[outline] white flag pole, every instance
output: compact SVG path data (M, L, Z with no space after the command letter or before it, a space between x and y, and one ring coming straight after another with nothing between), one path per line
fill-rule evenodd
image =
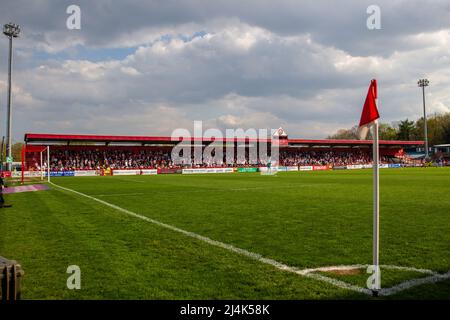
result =
M380 290L380 284L379 253L379 127L378 120L375 120L373 127L373 261L374 271L376 276L374 292L374 295L377 295L377 291Z

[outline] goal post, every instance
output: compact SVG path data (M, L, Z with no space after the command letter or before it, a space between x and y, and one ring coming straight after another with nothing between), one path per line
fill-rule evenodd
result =
M49 146L41 146L25 145L22 149L21 156L22 160L21 173L21 182L22 184L29 181L34 182L43 182L46 180L50 183L50 150Z

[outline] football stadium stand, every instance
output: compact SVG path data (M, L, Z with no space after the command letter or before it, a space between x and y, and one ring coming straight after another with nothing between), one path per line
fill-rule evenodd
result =
M204 148L214 140L193 138L173 140L169 137L147 136L114 136L92 135L40 134L26 133L22 164L22 171L36 171L47 168L47 157L42 158L35 150L44 150L48 145L50 149L50 172L94 171L98 173L113 172L119 170L146 169L156 169L160 173L168 173L185 168L229 168L266 166L266 163L251 164L235 160L226 164L206 162L199 164L187 163L182 166L174 164L171 158L171 149L181 141L196 143L201 143ZM288 139L287 135L279 138L279 161L278 166L289 167L309 166L334 168L366 166L371 164L372 140L330 140ZM401 164L408 163L409 159L403 149L414 149L423 146L423 141L382 141L380 143L380 155L382 164ZM235 149L241 147L246 147L250 144L261 142L255 139L223 138L214 141L222 141L223 145L234 144ZM264 139L264 142L270 143L270 139Z

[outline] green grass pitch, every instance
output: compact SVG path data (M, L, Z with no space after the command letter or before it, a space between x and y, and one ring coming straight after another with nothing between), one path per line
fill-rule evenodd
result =
M371 299L367 295L334 286L328 283L294 274L136 218L82 196L53 187L47 191L20 193L5 196L12 208L0 209L0 255L20 261L26 273L23 282L23 299L350 299ZM52 178L54 183L81 192L139 214L188 231L250 251L299 269L339 265L370 264L372 256L372 172L368 170L280 173L274 176L245 173L227 174L95 177L72 177ZM382 169L380 178L381 218L380 263L387 265L424 268L443 273L450 269L450 168ZM425 284L395 294L387 298L450 298L450 279L433 284ZM81 290L69 290L66 286L68 265L78 265L81 269ZM382 272L382 284L390 285L419 276L413 272L397 273L390 271ZM363 286L367 274L333 276Z

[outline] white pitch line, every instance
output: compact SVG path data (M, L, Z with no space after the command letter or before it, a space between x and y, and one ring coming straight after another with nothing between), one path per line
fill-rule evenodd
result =
M393 270L410 271L421 273L434 275L438 273L428 269L423 269L411 267L406 267L391 265L380 265L381 268L389 269ZM368 265L365 266L368 267Z
M120 193L114 194L116 193L112 193L108 194L97 194L93 196L103 197L107 197L122 196L131 196L140 195L151 194L149 193Z
M368 295L372 295L372 291L366 288L361 287L356 285L354 285L332 278L324 276L320 274L314 273L308 273L306 274L302 274L306 277L318 280L329 283L333 285L341 288L350 290L354 291Z
M440 274L428 269L422 269L411 267L406 267L391 265L380 265L381 268L394 270L409 271L431 275L427 277L408 280L389 288L382 288L379 292L379 296L387 296L424 284L434 283L448 279L450 279L450 271L444 274ZM344 282L322 275L313 272L321 271L325 272L329 271L338 270L361 269L365 269L370 265L359 264L354 265L346 265L321 267L301 270L303 275L331 283L340 287L344 285L350 290L362 292L370 295L371 291L362 287L350 285Z
M266 258L259 254L218 241L209 238L150 218L133 212L102 200L75 190L60 186L50 181L51 185L66 191L74 193L100 203L104 205L132 216L159 226L185 235L204 242L214 246L219 247L255 260L272 266L280 270L294 273L306 277L322 281L338 287L369 295L373 294L371 290L347 283L339 280L314 273L316 271L322 271L339 270L353 268L367 267L367 265L337 266L322 267L311 269L300 269L290 266L269 258ZM420 269L387 265L382 267L393 269L413 271L432 274L430 277L409 280L390 288L381 289L379 294L386 296L417 286L422 284L433 283L450 278L450 271L444 274L439 274L427 269Z
M276 188L277 190L280 189L291 189L295 188L314 187L322 187L325 185L332 185L330 184L303 184L299 185L283 185ZM237 188L225 189L222 191L237 191L256 190L273 190L273 186L265 186L263 187L243 187Z
M201 235L188 231L179 228L147 217L133 212L89 195L79 192L75 190L60 186L52 182L49 183L54 186L63 190L74 193L100 203L104 205L132 216L159 226L185 235L207 243L211 245L225 249L239 254L264 263L275 267L281 270L301 274L301 270L300 269L283 264L275 260L263 257L259 254L251 252L247 250L236 247L232 245L217 241Z
M450 278L450 271L444 274L440 274L430 270L411 267L406 267L391 265L380 265L381 268L394 270L411 271L430 275L430 276L422 278L408 280L390 288L382 288L379 292L379 296L388 296L419 285L439 282ZM371 290L354 285L349 284L326 276L315 273L315 272L320 271L324 272L338 270L365 269L370 265L358 264L354 265L329 266L301 270L301 274L307 276L333 284L340 287L344 287L351 290L356 291L370 295L372 294Z
M145 181L133 180L134 179L119 178L115 177L117 178L114 179L123 181L128 182L132 182L141 183L145 183Z
M341 270L364 269L366 269L370 266L367 264L357 264L353 265L347 265L331 266L321 267L301 270L305 273L315 272L320 271L326 272L330 271ZM410 271L427 274L433 275L438 274L433 271L428 269L420 269L412 267L406 267L391 265L380 265L380 268L386 269L406 271Z
M444 274L440 274L436 273L433 275L427 277L415 279L408 280L390 288L384 288L380 290L379 294L384 296L388 296L413 287L424 284L429 284L439 282L448 279L450 279L450 271L448 271L448 272Z
M302 271L303 274L306 274L319 271L325 272L339 270L345 270L362 269L367 267L367 265L357 264L355 265L347 265L331 266L314 268L304 269Z
M156 193L162 193L166 194L171 193L194 193L215 192L222 193L232 191L238 191L261 190L273 190L273 188L268 186L269 187L244 187L240 188L222 189L217 189L187 190L165 191L158 190ZM114 194L116 193L106 194L94 194L90 196L106 197L113 196L127 196L144 195L155 194L155 192L141 192L137 193L122 193ZM277 189L287 189L303 187L317 187L317 185L310 184L306 184L298 186L296 185L282 186L278 187ZM134 181L136 182L145 183L142 181ZM133 180L126 180L131 182ZM119 180L124 180L123 178Z

